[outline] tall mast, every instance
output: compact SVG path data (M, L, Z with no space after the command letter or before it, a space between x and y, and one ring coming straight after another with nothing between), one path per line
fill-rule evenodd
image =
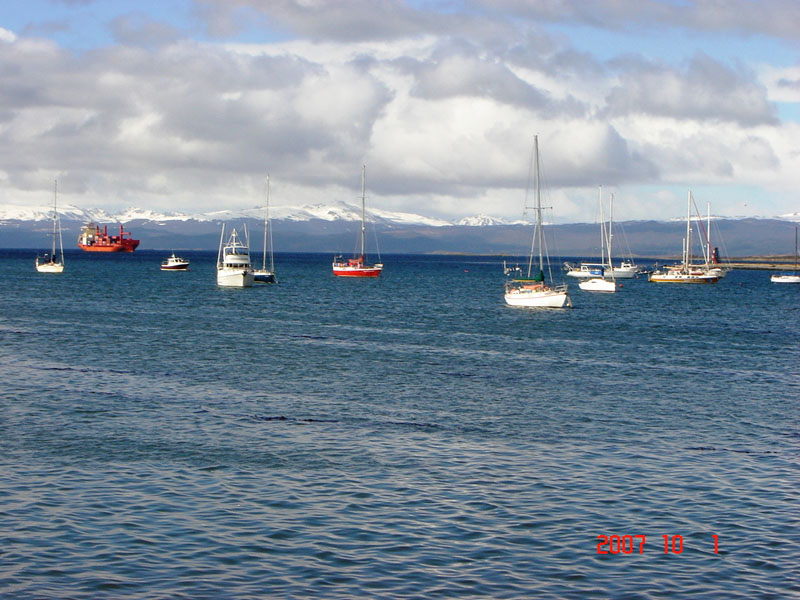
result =
M542 235L542 217L541 196L540 173L538 142L538 135L534 135L535 166L536 194L537 228L538 243L539 259L539 270L543 273Z
M55 261L56 238L57 228L57 213L56 209L57 189L57 179L54 182L54 196L53 219L53 230L52 234L51 255L51 261Z
M609 209L608 233L607 237L608 241L607 246L608 261L609 267L611 271L611 276L613 280L614 276L612 253L613 225L613 206L614 196L613 192L610 196Z
M266 270L267 239L267 230L269 211L269 173L266 178L265 187L265 202L264 225L263 243L262 266L262 270Z
M605 220L604 208L602 198L602 184L599 187L599 203L601 226L601 263L605 268L606 264L605 258L605 253L607 246L606 221Z
M707 211L706 250L706 265L708 269L712 261L712 257L710 237L710 222L711 218L710 207L710 201L707 201Z
M360 254L363 260L365 253L365 165L362 165L362 200L361 223L361 250Z
M691 207L692 197L691 192L689 190L687 200L687 221L686 238L684 252L684 270L688 272L690 262L691 262L690 250L691 240L691 228L690 224L691 216Z
M266 212L267 224L269 231L269 243L268 243L270 259L270 271L274 274L274 264L273 241L271 222L270 213L269 214L270 204L270 198L269 175L267 177L267 191Z

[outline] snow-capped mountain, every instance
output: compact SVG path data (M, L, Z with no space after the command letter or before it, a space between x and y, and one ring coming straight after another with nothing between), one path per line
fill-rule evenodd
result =
M260 206L196 214L174 213L163 213L145 209L131 207L117 213L109 213L102 209L93 208L85 209L70 205L60 205L58 211L62 220L102 223L127 223L133 221L162 222L187 221L193 220L202 222L225 221L240 219L262 219L264 215L264 207ZM299 222L315 220L334 221L360 221L361 217L360 207L342 202L331 204L319 204L300 206L277 206L269 208L271 219ZM411 213L377 210L366 210L367 221L384 225L416 225L436 227L449 226L454 224L441 219L431 218ZM12 221L46 221L52 219L52 208L47 206L33 206L0 205L0 224Z
M454 224L462 226L480 227L509 224L509 222L502 219L497 218L482 214L475 216L462 218Z

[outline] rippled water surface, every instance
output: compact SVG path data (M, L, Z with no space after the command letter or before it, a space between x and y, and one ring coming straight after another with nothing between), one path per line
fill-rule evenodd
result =
M735 271L715 286L671 286L631 280L615 295L592 295L572 287L574 310L544 311L508 308L502 300L502 261L494 258L389 256L381 280L339 280L330 275L329 255L278 255L279 284L241 290L216 288L212 253L194 253L189 273L161 273L158 253L104 256L68 253L64 275L36 274L31 252L0 253L0 565L0 598L800 598L800 513L797 500L800 487L800 286L770 284L768 272ZM609 536L612 553L598 554L600 535Z

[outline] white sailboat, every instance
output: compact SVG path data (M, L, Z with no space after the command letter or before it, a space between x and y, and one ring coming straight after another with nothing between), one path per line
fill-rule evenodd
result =
M689 284L706 283L716 283L720 277L709 273L701 266L692 265L691 236L692 231L691 226L691 215L692 195L689 191L687 201L687 218L686 235L683 241L683 247L682 260L681 264L652 272L649 276L649 281L659 283L685 283Z
M601 275L584 280L579 283L579 288L584 291L588 291L610 293L616 292L616 284L613 273L613 267L611 263L611 229L613 204L610 204L608 228L606 224L604 212L601 186L599 201L600 208L601 232L601 260L602 268ZM606 255L608 259L606 262Z
M266 179L266 196L264 222L264 230L262 260L262 264L261 269L254 270L254 283L276 283L276 278L274 268L274 258L273 251L271 222L269 214L269 206L270 180L268 175ZM266 259L269 251L269 268L267 268Z
M798 227L795 230L795 252L794 259L795 257L794 273L789 273L773 274L771 277L771 282L776 283L800 283L800 271L798 271Z
M44 273L62 273L64 269L64 258L62 234L61 230L60 221L57 210L57 180L54 184L53 219L53 229L51 233L51 251L49 255L37 256L35 261L36 271ZM59 256L56 255L56 237L58 237L59 251Z
M356 277L360 278L369 277L378 277L381 273L384 265L380 261L371 265L366 262L365 240L366 236L365 219L365 165L362 165L362 196L360 240L360 253L356 256L345 261L341 255L334 257L332 264L332 271L335 276L346 277Z
M223 223L218 254L217 269L217 285L225 287L252 287L254 280L254 276L249 253L249 245L246 226L244 230L244 241L240 239L235 229L232 230L227 242L223 245L225 227Z
M636 277L641 271L640 267L636 265L631 254L629 246L628 248L628 259L622 258L618 266L613 266L613 258L609 254L609 263L612 264L612 268L611 273L615 279L628 279ZM610 225L609 230L609 235L613 238L614 234ZM612 193L610 203L613 208L614 195ZM623 237L627 246L627 239L624 233L624 229L622 229ZM620 223L619 227L622 227Z
M504 297L507 304L512 306L550 308L572 307L566 284L552 286L545 282L544 271L544 257L546 253L546 246L543 234L543 229L538 141L538 136L534 136L534 160L536 187L536 203L535 207L536 219L526 277L517 277L506 283ZM538 248L538 272L532 273L534 250ZM548 275L552 278L549 262L549 256L547 256ZM526 209L527 207L527 191L526 187Z

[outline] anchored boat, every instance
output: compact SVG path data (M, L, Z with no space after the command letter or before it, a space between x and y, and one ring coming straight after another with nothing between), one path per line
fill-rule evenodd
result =
M347 277L378 277L381 273L384 265L380 262L371 265L367 263L365 247L365 166L362 166L362 202L361 219L360 242L360 254L345 261L341 255L334 258L332 265L333 274L336 276Z
M57 180L54 185L53 222L53 229L51 233L51 255L37 256L35 264L37 272L50 273L62 273L64 269L64 260L63 243L59 217L57 210ZM60 255L60 259L56 254L56 237L58 237Z
M132 239L132 233L124 231L123 227L120 223L118 235L109 235L107 226L103 226L102 230L93 223L89 223L82 229L78 239L78 245L82 250L92 252L133 252L139 245L139 240Z

